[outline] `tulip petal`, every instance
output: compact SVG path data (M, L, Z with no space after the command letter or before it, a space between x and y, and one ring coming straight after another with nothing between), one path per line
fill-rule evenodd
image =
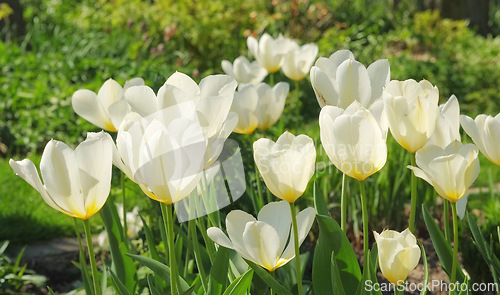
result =
M79 167L77 159L73 150L64 143L59 141L51 140L46 146L43 152L40 164L40 169L47 191L53 200L66 214L81 218L85 217L85 210L84 201L81 190Z
M133 110L138 113L142 116L145 117L159 110L158 102L156 96L154 92L150 87L146 86L133 86L128 89L125 93L125 98Z
M92 91L86 89L82 89L75 92L72 97L72 105L75 112L81 117L100 128L110 131L116 131L112 123L109 119L106 111L101 105L96 94Z
M278 259L280 244L278 234L274 228L265 222L257 221L248 222L243 233L243 237L244 245L252 260L268 270L271 271L275 269Z
M22 178L41 194L44 201L51 207L61 212L61 208L51 199L41 181L38 173L35 166L31 160L27 159L20 161L15 161L10 158L9 163L15 173Z
M332 105L337 106L339 101L339 95L335 80L329 76L319 67L313 66L310 71L311 83L320 107L324 107L326 105Z
M289 207L289 203L285 201L278 202L272 202L262 207L258 214L258 220L266 223L272 226L276 231L279 237L280 246L278 252L278 253L282 253L284 249L288 239L291 225L292 221Z
M456 202L457 214L460 219L463 220L466 211L468 199L468 195L466 194Z
M234 250L244 257L249 259L251 256L247 251L245 247L245 242L243 238L243 233L246 227L246 223L257 221L252 215L240 210L232 210L226 217L226 229L230 240L232 241Z
M212 241L220 245L221 246L231 249L233 249L233 245L231 241L229 239L223 232L223 231L216 227L211 227L207 229L207 234Z
M394 283L405 280L408 275L418 264L421 255L421 251L418 245L415 245L411 247L398 252L395 256L393 261L389 267L391 275L385 277L391 282Z
M188 97L193 97L200 94L199 93L200 89L196 82L187 75L183 73L179 72L176 72L170 76L167 80L164 85L172 85L184 91Z
M353 101L357 100L362 105L369 108L371 93L370 78L366 69L362 64L354 60L347 60L338 67L337 74L337 79L339 87L339 99L338 106L342 108L347 108Z
M88 218L95 214L105 203L109 195L111 185L113 146L113 141L108 133L101 132L90 136L75 149L75 152L80 170L80 176L84 199L86 217Z
M367 69L370 80L372 92L370 101L369 105L364 107L368 107L374 102L382 98L383 88L389 83L390 79L390 67L388 59L380 59L371 64Z

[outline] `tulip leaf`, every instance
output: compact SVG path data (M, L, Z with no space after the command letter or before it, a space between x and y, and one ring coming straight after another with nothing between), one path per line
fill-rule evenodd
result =
M446 240L442 232L426 208L422 204L422 210L425 223L432 241L434 247L445 272L449 275L451 275L452 264L453 262L452 250L450 246ZM457 281L464 281L464 275L461 268L457 265L456 276Z
M86 294L93 294L93 288L92 284L90 280L88 268L87 263L85 259L85 255L82 250L81 252L80 250L79 257L79 263L73 262L73 264L79 268L82 276L82 280Z
M427 286L428 285L429 277L428 264L425 249L423 245L419 240L418 243L421 249L421 255L423 260L424 268L424 277L423 286ZM427 291L427 288L422 288L420 295L426 295Z
M335 257L333 252L332 251L331 260L331 272L332 290L332 294L334 294L345 295L344 286L343 288L342 281L340 275Z
M370 252L371 262L372 271L375 273L377 272L378 264L378 245L375 243L372 248Z
M258 265L250 261L246 260L245 260L247 263L262 280L277 294L292 295L292 293L284 287L278 282L265 270Z
M216 255L210 272L209 289L209 294L221 294L223 289L225 288L229 266L229 258L228 249L224 247L219 247Z
M127 289L125 285L121 282L117 275L110 269L109 269L111 276L113 283L114 281L115 286L118 291L120 295L128 295L130 294Z
M138 255L130 254L125 254L132 258L140 263L145 266L149 268L157 275L165 281L165 282L170 283L170 268L162 263L148 257ZM179 286L181 291L184 292L189 289L189 286L183 278L179 276L180 285Z
M155 244L156 246L155 241L152 233L144 218L143 218L141 214L139 214L139 216L142 222L148 248L151 258L155 260L160 261L160 258L157 250ZM156 285L156 286L161 289L165 288L164 281L159 278L156 274L154 274Z
M467 214L468 223L477 248L484 259L490 268L494 268L495 272L492 271L492 273L500 273L500 263L497 257L493 254L491 249L488 247L487 243L480 230L476 222L473 217L469 214Z
M162 294L161 290L158 290L158 287L157 287L155 282L152 277L155 277L150 274L148 274L147 277L148 286L150 294L153 295L162 295Z
M315 208L318 215L331 216L328 209L324 199L322 195L319 192L321 191L318 187L317 181L315 179L313 188L314 204Z
M315 294L332 294L332 286L331 261L324 257L331 257L333 251L340 277L342 281L345 294L355 294L361 279L361 271L354 251L348 239L336 221L329 216L317 215L317 221L319 225L319 238L314 252L313 263L312 278Z
M227 288L223 294L224 295L232 295L247 294L251 286L254 271L251 269L246 272L234 280Z
M55 294L51 288L47 286L47 288L49 292L50 295L55 295ZM89 294L88 292L87 294Z
M121 227L121 222L116 209L113 203L108 201L99 212L105 226L108 238L112 260L112 266L111 268L115 273L121 282L126 286L129 293L134 293L136 285L136 269L134 263L130 258L125 256L128 252L126 241L123 240L123 231Z

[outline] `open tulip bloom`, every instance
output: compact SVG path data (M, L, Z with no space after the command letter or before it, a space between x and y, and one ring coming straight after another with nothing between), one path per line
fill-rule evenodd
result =
M124 118L130 111L130 107L124 98L124 91L133 86L144 85L144 82L142 78L135 78L126 82L123 88L114 79L108 79L102 86L97 94L91 90L83 89L76 91L72 97L72 102L73 108L77 114L91 123L105 130L109 131L116 132Z
M331 55L329 58L320 57L310 71L310 79L320 107L327 105L331 105L339 107L343 109L347 108L353 101L357 100L363 107L368 108L377 100L381 99L383 88L390 80L390 68L388 60L384 59L378 60L373 63L367 68L363 65L354 59L354 55L349 50L339 50Z
M387 157L387 148L386 141L387 127L383 127L370 112L355 101L346 110L333 106L326 106L321 109L319 120L321 141L324 148L330 160L337 168L347 175L359 180L363 180L378 171L385 165Z
M226 60L221 61L221 66L224 72L228 75L232 77L240 84L251 84L256 85L262 82L268 74L267 70L261 66L257 61L250 62L245 56L240 56L235 59L233 63Z
M284 82L279 82L273 87L261 82L258 86L250 85L241 85L236 93L230 110L238 115L238 122L235 128L234 132L244 134L251 134L257 128L265 130L276 123L279 119L284 109L286 99L289 89L289 84Z
M414 153L425 145L434 132L437 120L440 114L438 105L439 95L438 89L429 82L425 80L418 82L411 80L401 81L391 80L384 90L384 100L385 112L391 133L397 142L407 150L412 153Z
M178 201L188 195L199 183L204 166L204 156L206 148L206 140L196 114L195 106L190 102L185 102L163 109L144 118L135 113L131 113L126 118L120 128L117 138L117 150L124 164L128 169L145 194L153 199L168 205Z
M10 159L9 163L15 173L21 177L40 193L45 202L51 207L69 216L86 220L99 211L106 201L110 192L112 168L112 149L113 143L109 134L102 132L95 134L89 134L86 139L73 150L64 143L56 140L49 141L43 152L40 164L40 170L44 183L42 183L35 166L31 160L27 159L16 161Z
M304 192L310 179L314 175L315 167L316 153L313 141L310 137L303 135L295 136L287 131L280 136L276 142L263 138L256 141L253 145L255 162L269 190L277 197L291 203L295 202Z
M480 114L474 120L468 116L462 115L460 117L460 122L466 133L470 136L481 152L485 157L493 163L500 166L500 113L494 117L489 115Z
M278 71L282 65L284 56L287 54L293 41L280 35L278 38L274 39L268 34L264 33L258 41L253 36L248 37L247 42L248 49L250 53L254 56L258 63L270 73L274 73Z
M244 258L257 264L270 271L274 271L288 262L295 257L293 232L291 228L292 223L292 219L289 208L288 203L284 201L269 203L263 207L258 214L257 219L247 213L240 210L234 210L229 213L226 218L226 227L229 239L220 228L212 227L207 230L208 236L216 243L227 248L233 249ZM315 212L314 208L308 207L297 214L298 232L298 237L299 245L303 242L311 227L315 217Z
M149 86L140 86L132 87L125 92L125 98L135 112L144 117L148 116L165 108L168 108L184 102L189 102L194 104L198 120L209 147L205 150L205 167L207 167L215 161L222 150L224 142L236 126L238 119L237 115L230 110L237 83L232 77L225 75L214 75L208 76L201 80L199 85L188 76L180 72L176 72L169 77L165 83L159 90L157 96Z
M282 70L285 75L292 80L296 81L300 81L308 74L315 59L318 53L318 46L312 43L301 46L295 43L291 43L291 47L287 54L285 55L282 67Z
M381 234L374 232L375 239L377 244L380 270L387 280L397 286L401 285L406 279L408 275L418 264L422 252L417 244L415 237L408 228L401 233L393 230L384 230Z
M410 166L416 176L423 179L433 186L437 193L442 197L454 203L464 196L468 189L477 178L480 170L477 148L472 144L463 144L457 141L453 141L444 149L435 145L429 145L416 152L416 162L418 167Z

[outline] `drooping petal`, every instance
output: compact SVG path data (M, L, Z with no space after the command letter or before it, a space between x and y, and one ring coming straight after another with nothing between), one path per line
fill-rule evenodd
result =
M211 240L220 245L227 248L232 249L233 249L233 245L231 241L229 239L219 228L215 227L211 227L207 229L207 234Z

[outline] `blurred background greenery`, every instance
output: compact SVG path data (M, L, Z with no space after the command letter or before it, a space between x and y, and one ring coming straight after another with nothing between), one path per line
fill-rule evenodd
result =
M78 89L85 88L97 91L105 80L112 78L121 83L132 77L143 77L149 86L157 90L172 73L179 70L198 80L209 74L222 73L220 64L223 59L232 60L240 55L248 55L245 38L266 32L275 37L282 34L303 43L316 42L319 47L319 56L328 56L340 49L350 49L361 63L367 65L380 58L387 58L391 63L391 79L426 79L439 87L442 103L453 93L459 98L462 113L474 116L480 113L495 115L500 111L500 0L385 0L381 1L359 0L271 0L214 0L208 1L186 0L143 1L137 0L92 1L34 0L0 0L0 176L0 238L22 243L72 234L73 222L44 204L36 192L15 176L8 165L8 158L22 159L29 155L37 165L44 146L52 137L74 146L84 138L86 131L97 131L96 127L76 115L71 106L71 95ZM409 156L389 137L389 160L385 168L369 181L369 205L373 229L399 228L406 223L403 213L409 197ZM298 91L290 94L283 121L285 128L295 133L305 133L317 140L318 160L329 165L319 143L318 105L308 79L300 82ZM492 234L500 221L500 205L492 188L500 179L499 169L481 156L482 172L476 185L483 188L471 200L469 208L480 212L483 230ZM318 173L317 183L336 215L339 211L340 173L330 165L326 173ZM232 135L240 144L245 162L252 172L251 142L262 136L277 138L277 127L267 132L248 136ZM438 218L441 208L435 193L426 183L419 182L421 197ZM128 187L131 200L127 207L139 204L143 210L156 210L130 181ZM353 232L357 234L360 214L358 199L353 197L349 220ZM353 182L347 189L348 194L356 196L357 185ZM311 185L302 203L311 205ZM274 81L286 81L285 75L278 73ZM250 208L250 202L243 199L239 207ZM113 183L119 188L119 173ZM111 194L120 194L117 188Z

